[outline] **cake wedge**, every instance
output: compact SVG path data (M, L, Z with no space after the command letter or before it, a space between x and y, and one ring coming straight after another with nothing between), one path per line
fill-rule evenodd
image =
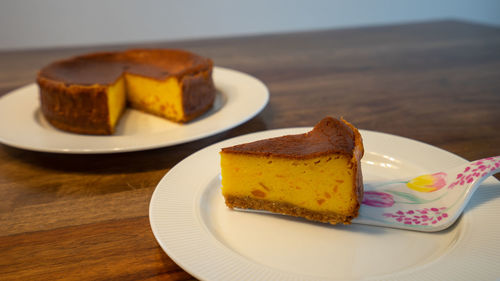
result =
M261 210L292 216L300 217L319 222L350 224L351 220L357 216L363 195L362 171L360 161L364 152L361 135L353 125L343 119L339 120L331 117L325 117L311 131L304 134L282 136L223 148L220 153L221 159L222 193L229 208Z

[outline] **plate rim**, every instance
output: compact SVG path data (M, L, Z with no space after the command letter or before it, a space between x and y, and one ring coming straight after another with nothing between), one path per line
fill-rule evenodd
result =
M273 132L279 135L304 132L311 129L311 127L297 127L295 128L287 128L262 131L244 135L225 140L204 148L192 154L180 162L164 175L156 187L153 193L150 201L149 212L150 225L155 238L160 246L167 255L182 268L197 278L205 279L209 277L201 273L183 260L183 257L174 252L161 235L159 227L156 222L157 218L155 212L157 212L156 206L161 189L167 188L165 185L171 176L176 174L178 169L182 169L182 163L186 163L195 159L205 151L211 151L218 147L236 144L240 140L263 135L268 135L265 137L273 137L266 134ZM367 130L360 130L362 135L372 134L381 137L386 137L395 138L396 140L425 146L431 150L439 151L449 157L447 161L464 163L468 161L464 158L442 149L417 140L410 139L405 137L379 132ZM376 276L376 278L384 278L400 280L417 280L423 269L435 269L431 265L445 260L441 256L427 264L399 271L389 275L384 275ZM228 250L232 259L243 259L247 262L254 263L253 269L255 266L255 262L243 256L239 255L232 250L226 248L226 253ZM458 246L465 238L461 234L455 246L443 255L452 254ZM196 204L197 193L200 193L203 187L197 187L192 197L191 203ZM261 276L269 276L272 272L276 273L277 269L271 268L266 268ZM469 214L466 218L456 222L469 224ZM498 182L488 178L483 184L488 183L498 184ZM470 233L470 228L459 230L463 233ZM217 280L223 280L223 274L219 273ZM195 213L196 205L189 208ZM219 243L222 243L216 237L211 237ZM286 280L297 279L295 278L284 278L281 280ZM256 266L262 269L263 265L259 264ZM288 273L278 272L280 276ZM251 278L258 277L254 273ZM225 247L225 245L219 246L211 245L217 247ZM395 230L398 231L410 231L408 230ZM201 226L201 230L207 226ZM494 209L498 212L500 208ZM197 216L197 213L191 215ZM306 279L311 276L305 276ZM211 175L213 177L218 175Z
M258 87L260 91L253 91L251 96L246 99L252 99L256 102L253 106L246 109L245 114L234 120L228 121L228 124L219 125L213 130L207 130L182 138L171 141L155 142L148 144L132 144L137 140L137 135L117 135L103 136L85 135L70 133L55 129L49 131L39 124L33 125L38 122L31 117L32 126L36 127L34 134L40 133L47 134L49 138L63 137L68 142L77 139L83 142L101 141L105 138L111 142L105 145L108 147L99 148L71 147L53 147L42 145L33 141L29 144L20 143L20 138L13 136L7 132L7 129L2 130L6 125L0 127L0 142L8 146L31 151L64 154L103 154L120 153L149 150L173 146L198 140L218 134L238 126L250 120L263 111L269 102L270 98L270 93L267 85L263 81L252 75L241 71L229 68L214 66L213 71L214 83L217 90L222 92L217 86L223 84L239 87L240 90L245 88L249 84L237 84L233 81L227 78L227 76L235 75L240 78L250 82L252 87ZM10 105L5 101L9 98L13 98L13 95L18 94L26 96L18 99L23 99L34 98L34 100L22 100L34 107L35 112L24 112L27 114L36 114L40 107L38 100L38 89L35 83L31 83L9 91L0 97L0 107ZM231 96L231 93L224 92L221 94L227 99L221 108L217 110L214 114L228 114L237 106L248 106L240 100ZM122 141L125 139L131 139L129 146L113 146L113 140ZM193 121L187 125L198 123L207 120L202 118ZM172 131L149 134L158 136L165 135ZM10 117L6 114L0 113L0 117ZM212 116L205 117L210 121Z

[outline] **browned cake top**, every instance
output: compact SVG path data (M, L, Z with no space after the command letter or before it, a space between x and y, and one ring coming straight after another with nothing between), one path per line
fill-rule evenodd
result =
M256 155L272 156L292 158L309 158L332 153L338 153L352 155L355 147L361 143L361 140L356 141L356 138L360 138L359 134L353 126L343 119L339 120L331 117L327 117L322 120L309 133L294 135L290 135L262 140L230 147L223 148L222 152L251 154Z
M113 83L125 72L129 73L161 80L174 76L179 77L188 74L194 73L211 68L213 64L211 60L183 50L163 49L140 49L121 52L110 52L89 54L55 62L45 67L39 72L39 76L47 79L59 81L69 84L89 85L98 84L108 85Z

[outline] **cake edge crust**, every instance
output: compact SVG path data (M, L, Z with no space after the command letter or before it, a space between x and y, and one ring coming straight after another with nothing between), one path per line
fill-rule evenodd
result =
M50 124L61 130L80 134L99 135L109 135L114 133L114 129L111 125L108 118L107 95L106 86L95 85L93 86L67 85L63 83L38 76L37 81L39 88L40 107L43 115ZM72 111L76 108L81 108L83 107L89 109L88 114L76 117L71 117ZM61 108L60 103L64 100L70 100L73 105L76 101L74 108L67 107Z
M358 208L354 208L353 214L347 215L330 212L315 211L305 208L300 207L290 203L273 201L245 196L241 197L228 195L225 198L225 205L231 209L237 208L255 210L261 210L268 211L273 213L303 218L312 221L334 224L342 223L343 224L351 224L351 220L358 216Z
M361 168L361 160L364 154L364 147L362 137L358 129L352 124L347 121L341 117L341 121L351 128L354 134L354 146L351 161L355 170L354 177L354 181L356 184L356 189L358 204L358 210L362 203L364 194L363 182L363 178Z

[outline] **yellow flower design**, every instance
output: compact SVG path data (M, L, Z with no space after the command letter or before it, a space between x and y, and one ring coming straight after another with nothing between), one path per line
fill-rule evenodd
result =
M432 192L436 191L440 189L446 185L446 173L442 172L428 175L424 175L417 177L406 183L409 188L421 192Z

